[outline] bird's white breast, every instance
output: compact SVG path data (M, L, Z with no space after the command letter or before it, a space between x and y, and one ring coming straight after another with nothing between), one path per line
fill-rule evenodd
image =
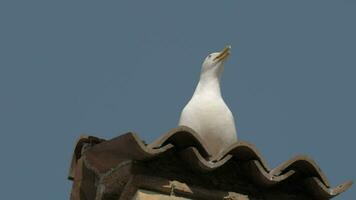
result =
M236 129L233 116L231 112L223 100L220 96L205 94L203 95L194 95L187 105L185 107L182 112L179 124L180 125L188 126L197 132L209 145L213 142L215 147L216 145L216 149L214 153L218 153L237 141Z

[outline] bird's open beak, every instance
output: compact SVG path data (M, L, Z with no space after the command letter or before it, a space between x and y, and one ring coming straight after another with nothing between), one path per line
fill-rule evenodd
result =
M225 60L230 54L230 52L231 46L229 45L227 46L223 49L218 56L214 58L214 62L215 61L219 62Z

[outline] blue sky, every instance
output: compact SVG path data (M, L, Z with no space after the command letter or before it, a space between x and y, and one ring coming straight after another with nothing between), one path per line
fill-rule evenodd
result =
M68 199L71 183L66 179L75 139L84 133L108 139L132 130L148 143L177 125L180 112L191 96L197 83L202 61L209 53L220 50L227 44L232 44L232 55L226 64L222 80L222 90L225 100L236 117L239 138L255 144L273 168L296 154L306 154L315 159L334 186L346 180L355 180L356 161L354 154L355 150L356 96L355 92L356 52L356 2L351 0L329 1L274 1L177 1L173 2L159 1L0 1L0 129L1 139L0 152L2 159L0 167L2 195L9 199ZM354 187L335 199L349 200L356 195Z

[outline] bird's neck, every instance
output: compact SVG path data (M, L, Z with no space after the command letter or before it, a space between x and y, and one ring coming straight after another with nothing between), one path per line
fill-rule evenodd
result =
M218 97L221 97L220 82L220 76L215 75L217 74L202 73L198 84L194 93L194 95L210 95Z

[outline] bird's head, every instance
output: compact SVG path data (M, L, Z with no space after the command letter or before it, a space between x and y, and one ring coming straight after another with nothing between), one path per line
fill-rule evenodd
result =
M227 59L230 54L230 51L231 47L229 44L228 46L224 48L221 52L217 52L209 54L205 59L202 66L202 75L213 75L220 76L223 70L225 60Z

